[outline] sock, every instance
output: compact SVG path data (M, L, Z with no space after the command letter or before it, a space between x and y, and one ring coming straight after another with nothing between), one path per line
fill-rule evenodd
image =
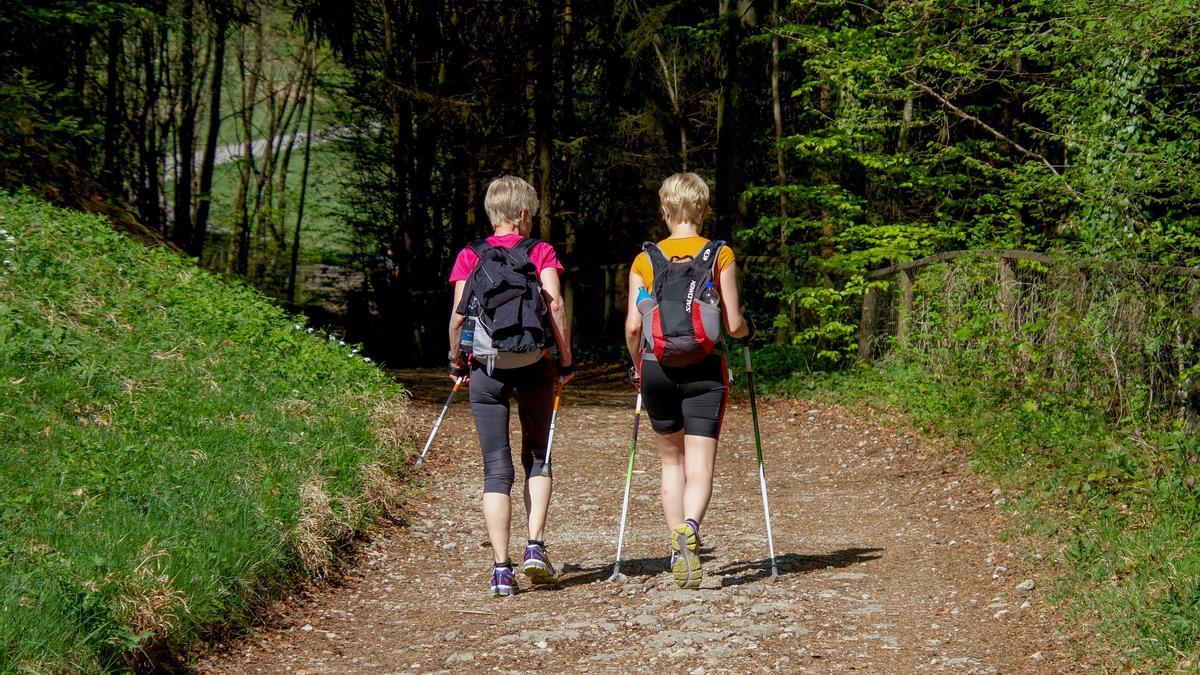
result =
M494 563L494 568L497 569L507 568L510 569L512 568L512 561L507 561L502 563Z
M694 532L699 533L700 525L696 520L691 518L687 518L684 522L692 527Z
M536 545L540 547L545 548L546 546L545 542L541 540L528 539L528 545Z

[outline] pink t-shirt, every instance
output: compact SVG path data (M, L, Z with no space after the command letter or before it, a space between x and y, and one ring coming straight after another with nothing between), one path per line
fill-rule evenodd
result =
M539 276L544 269L550 268L557 269L560 274L566 270L559 260L553 247L545 242L537 242L530 251L530 258L534 265ZM452 268L449 279L450 284L467 280L478 260L478 255L469 247L465 247L459 253ZM504 235L487 237L487 242L493 246L511 248L517 244L523 238L518 232Z

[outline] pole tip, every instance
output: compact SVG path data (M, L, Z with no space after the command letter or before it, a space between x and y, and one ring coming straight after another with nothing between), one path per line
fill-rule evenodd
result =
M772 582L777 583L779 582L779 574L776 566L772 564L771 573L771 578Z
M613 575L609 577L608 582L624 583L628 581L628 577L617 570L615 568Z

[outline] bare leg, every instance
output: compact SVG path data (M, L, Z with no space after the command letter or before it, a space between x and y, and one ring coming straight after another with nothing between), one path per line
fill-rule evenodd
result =
M501 563L510 562L509 551L511 508L511 499L509 495L497 492L489 492L484 494L483 507L485 522L494 554L494 562Z
M702 522L711 498L713 487L713 476L717 443L717 439L702 436L688 435L684 437L684 464L685 484L682 496L682 515L679 523L684 517L693 519L698 523Z
M686 482L684 444L684 433L680 431L672 434L658 436L658 445L661 462L661 499L663 512L668 528L672 528L676 525L682 523L684 518L684 498Z
M527 479L525 486L525 503L528 520L529 539L542 541L550 501L552 494L552 477L533 476Z

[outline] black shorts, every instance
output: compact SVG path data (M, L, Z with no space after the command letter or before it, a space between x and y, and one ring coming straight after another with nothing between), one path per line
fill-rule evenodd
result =
M685 434L719 439L728 391L726 364L721 354L712 354L700 363L684 367L665 367L655 360L644 360L642 365L641 388L645 409L655 432L661 435L671 434L683 430Z

